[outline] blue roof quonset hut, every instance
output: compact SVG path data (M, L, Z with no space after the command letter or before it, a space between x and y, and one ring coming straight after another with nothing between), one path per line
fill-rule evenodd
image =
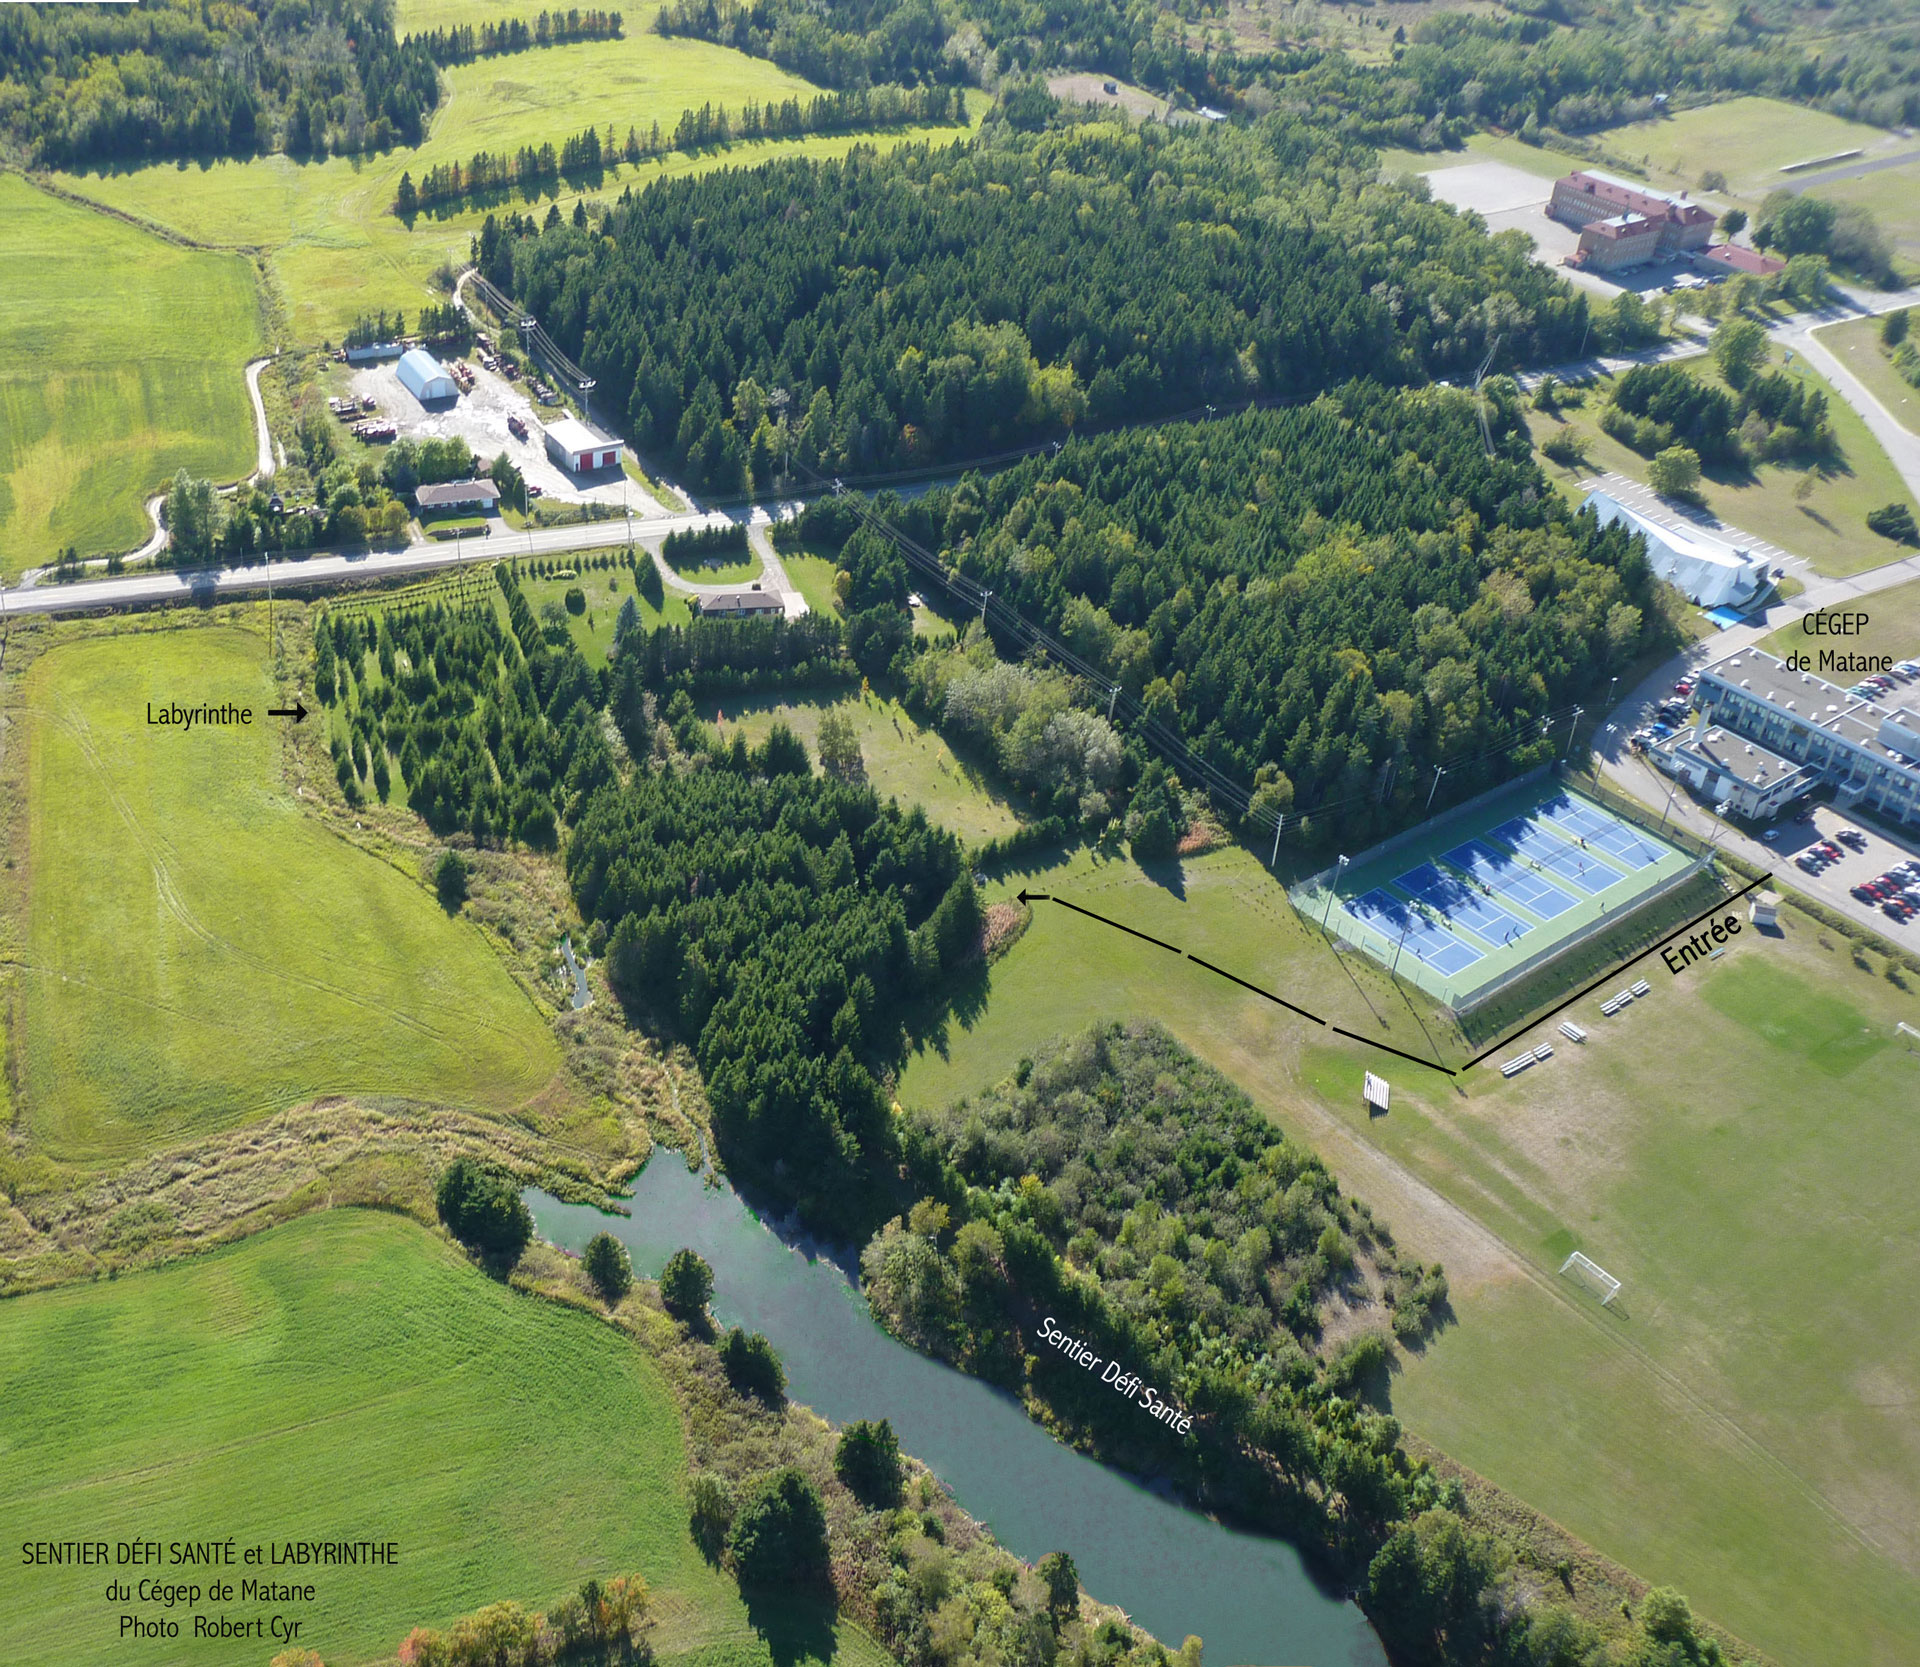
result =
M430 353L415 347L402 355L398 362L397 371L402 384L424 404L439 400L449 400L457 397L457 387L452 377Z

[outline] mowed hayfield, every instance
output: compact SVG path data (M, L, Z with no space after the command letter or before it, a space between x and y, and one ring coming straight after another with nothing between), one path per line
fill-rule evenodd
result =
M1805 559L1817 574L1830 577L1849 576L1902 558L1905 548L1865 527L1865 514L1888 503L1903 502L1920 515L1920 507L1865 422L1824 379L1796 357L1789 373L1825 393L1839 455L1828 463L1812 465L1798 461L1761 463L1745 473L1716 468L1704 474L1699 491L1712 513L1731 526ZM1568 470L1541 459L1548 476L1577 504L1584 496L1580 483L1599 471L1618 472L1645 483L1650 460L1600 430L1597 419L1607 400L1610 379L1601 379L1587 389L1584 406L1565 408L1557 417L1533 411L1527 417L1537 446L1563 427L1571 427L1584 443L1588 464ZM1704 354L1678 362L1687 372L1724 388L1713 358ZM1783 365L1781 348L1770 345L1772 369ZM1811 485L1804 500L1797 493Z
M978 768L959 757L941 735L920 726L898 701L869 690L847 694L832 689L779 695L735 695L699 702L700 716L710 722L719 717L723 739L738 731L757 746L778 722L787 724L817 757L819 721L827 711L838 710L849 716L865 762L867 780L882 799L896 798L903 807L919 805L931 820L972 844L1013 833L1020 824L1010 805Z
M1887 130L1851 121L1813 108L1764 97L1740 97L1677 112L1653 120L1607 129L1599 137L1609 152L1640 160L1645 172L1662 188L1699 190L1704 175L1716 171L1727 180L1724 196L1754 205L1770 191L1792 183L1796 176L1781 169L1855 150L1866 153L1860 160L1910 150L1912 144Z
M18 1060L29 1128L47 1152L76 1160L118 1157L332 1092L376 1094L504 1111L528 1101L558 1069L558 1049L546 1024L471 923L444 915L426 886L305 818L281 777L282 721L259 715L280 700L263 667L263 638L233 627L196 626L71 643L51 649L28 671L17 710L26 747L29 834L23 867L27 918ZM146 711L168 705L245 704L257 714L251 727L183 730L151 726Z
M17 1550L0 1567L0 1656L14 1667L195 1662L196 1667L260 1667L282 1644L193 1640L191 1616L292 1617L333 1667L389 1660L413 1625L440 1626L500 1598L542 1608L589 1578L640 1572L655 1593L660 1658L754 1664L772 1660L729 1576L703 1561L688 1531L682 1414L654 1362L620 1330L481 1276L444 1240L392 1214L343 1210L309 1216L231 1247L132 1277L23 1297L0 1306L0 1508L14 1540L233 1540L239 1548L304 1539L394 1541L399 1558L391 1568L217 1570L217 1577L312 1582L312 1603L207 1602L172 1609L179 1640L120 1641L119 1615L167 1616L160 1605L103 1601L109 1579L209 1580L205 1569L24 1568ZM861 1633L841 1626L838 1660L866 1664L886 1659Z
M1845 941L1790 913L1783 937L1741 936L1732 955L1674 978L1656 958L1638 966L1654 993L1613 1020L1597 1013L1609 984L1565 1013L1590 1033L1582 1048L1542 1023L1499 1054L1551 1039L1554 1058L1509 1082L1484 1065L1453 1079L1334 1037L1156 946L1042 902L1024 936L992 970L983 1008L913 1060L901 1098L936 1104L994 1081L1047 1038L1102 1017L1156 1017L1322 1155L1416 1252L1448 1265L1457 1322L1395 1372L1390 1399L1408 1427L1648 1579L1682 1587L1699 1610L1787 1664L1906 1663L1920 1657L1919 1335L1907 1296L1920 1265L1920 1150L1910 1138L1920 1063L1893 1026L1920 1021L1912 974L1892 983L1877 955L1856 967ZM1226 850L1148 875L1123 859L1084 855L995 880L995 899L1028 886L1097 910L1399 1049L1463 1051L1417 994L1402 998L1370 964L1332 955L1250 853ZM1609 1312L1556 1272L1578 1247L1626 1282ZM1369 1120L1360 1102L1364 1068L1392 1082L1393 1112Z
M216 246L263 248L295 342L337 341L362 313L399 308L410 314L431 297L427 277L449 257L462 262L487 210L469 207L420 216L411 230L389 212L403 171L418 180L432 165L562 140L583 130L672 128L684 110L711 102L736 110L748 100L810 99L821 89L765 61L704 42L660 37L650 30L656 5L627 12L623 38L539 49L452 67L443 73L443 100L422 148L303 164L283 156L62 177L69 190ZM858 143L890 145L915 139L951 140L959 130L947 128L764 143L610 169L589 197L611 198L659 178L798 155L841 156ZM402 19L403 30L502 16L488 5L432 6L430 16ZM581 191L559 184L558 199L568 213ZM532 210L544 216L549 197L541 195Z
M243 255L192 250L37 189L16 175L0 174L0 580L53 558L71 545L84 556L133 549L149 534L143 502L180 467L226 482L250 472L255 460L254 428L242 372L262 348L262 323L256 275Z

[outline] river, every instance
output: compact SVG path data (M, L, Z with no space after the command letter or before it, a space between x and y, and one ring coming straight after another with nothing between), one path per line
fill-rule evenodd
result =
M534 1188L524 1193L541 1236L576 1253L603 1227L627 1245L637 1274L655 1278L672 1252L683 1245L697 1250L715 1269L715 1318L766 1334L784 1362L791 1396L838 1425L860 1418L890 1418L904 1449L930 1466L968 1512L989 1525L1000 1542L1029 1562L1058 1547L1071 1552L1085 1587L1171 1645L1194 1633L1203 1639L1208 1667L1385 1667L1385 1653L1357 1606L1318 1590L1295 1549L1285 1542L1230 1530L1055 1441L1006 1393L911 1350L881 1329L842 1270L789 1248L723 1184L711 1186L664 1149L635 1180L628 1217L609 1217L588 1206L565 1204Z

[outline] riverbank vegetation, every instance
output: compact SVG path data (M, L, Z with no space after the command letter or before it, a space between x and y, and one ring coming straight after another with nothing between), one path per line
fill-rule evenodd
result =
M1651 1593L1633 1621L1575 1614L1535 1587L1494 1522L1472 1511L1464 1491L1403 1450L1398 1421L1368 1406L1390 1352L1375 1328L1336 1341L1322 1336L1323 1309L1335 1291L1361 1292L1403 1341L1417 1342L1448 1316L1445 1275L1400 1253L1389 1231L1229 1084L1156 1027L1106 1024L1041 1049L991 1089L940 1108L914 1107L904 1138L912 1184L926 1195L869 1242L861 1258L873 1312L902 1338L1011 1389L1058 1432L1135 1473L1168 1477L1210 1508L1293 1538L1354 1589L1397 1660L1445 1663L1720 1663L1730 1659L1672 1593Z

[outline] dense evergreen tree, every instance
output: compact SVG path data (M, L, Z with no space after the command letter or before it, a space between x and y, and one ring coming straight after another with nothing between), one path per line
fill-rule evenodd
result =
M435 65L426 45L397 41L384 0L304 0L298 7L248 0L201 8L143 0L133 5L0 6L0 131L51 168L180 156L249 155L278 146L300 157L419 144L440 95Z
M595 1287L608 1302L617 1303L632 1286L632 1269L626 1248L608 1232L602 1231L594 1235L583 1252L583 1269Z
M828 1577L829 1557L825 1512L818 1490L801 1470L790 1468L768 1475L739 1506L727 1541L741 1582L747 1586L823 1584Z
M595 231L488 220L475 255L594 375L638 446L668 458L699 487L736 491L794 465L823 472L895 469L990 453L1093 425L1124 423L1205 404L1299 398L1353 374L1398 381L1471 374L1495 345L1502 363L1571 355L1588 329L1587 306L1509 238L1487 239L1473 222L1374 178L1373 154L1278 115L1245 132L1088 126L992 136L951 147L910 147L833 162L795 160L656 183L622 200Z
M668 1312L683 1320L697 1320L704 1314L713 1289L713 1273L709 1264L693 1250L684 1247L672 1253L663 1270L659 1282L660 1297Z
M1291 812L1301 838L1361 839L1423 813L1445 765L1444 795L1464 795L1554 755L1566 732L1542 726L1633 660L1661 628L1649 572L1626 532L1571 513L1537 469L1511 383L1488 383L1484 434L1475 400L1460 390L1391 391L1356 385L1295 408L1073 442L1058 453L889 509L892 519L975 581L1050 630L1234 780L1262 789L1270 808ZM959 698L991 707L999 699L959 657L919 656L907 668L909 687L928 716L971 725ZM856 532L841 555L857 590L899 559L886 542ZM1147 829L1149 850L1165 850L1158 826Z
M443 1173L436 1187L436 1206L440 1219L457 1238L485 1256L511 1261L517 1259L532 1236L532 1218L513 1181L464 1157L456 1159Z

